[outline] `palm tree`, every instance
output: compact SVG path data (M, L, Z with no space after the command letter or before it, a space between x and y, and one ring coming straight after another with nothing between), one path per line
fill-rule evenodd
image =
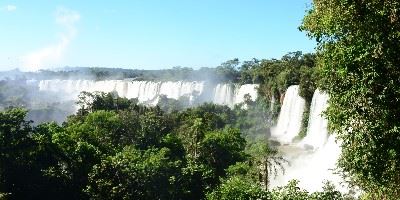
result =
M274 175L275 179L280 171L283 173L285 172L284 165L286 162L288 165L288 161L281 156L279 154L278 150L270 147L266 142L262 141L255 143L251 146L249 150L250 155L252 155L253 161L258 172L259 180L264 189L267 190L269 185L270 175Z

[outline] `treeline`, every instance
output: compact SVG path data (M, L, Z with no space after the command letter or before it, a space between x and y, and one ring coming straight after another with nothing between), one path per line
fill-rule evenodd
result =
M25 120L26 110L15 108L0 112L0 198L9 199L225 199L345 199L329 182L322 192L310 193L300 189L295 181L284 187L270 190L268 185L276 170L280 173L280 168L286 162L267 141L263 131L251 129L258 123L258 129L267 129L270 123L262 117L256 118L257 102L246 101L247 111L237 107L233 110L226 106L207 104L181 111L164 112L158 107L146 107L133 100L117 97L112 94L98 93L82 93L78 102L80 110L61 125L46 123L35 126Z
M314 67L315 59L315 54L305 54L298 51L286 54L280 59L254 59L242 62L236 58L225 62L213 68L203 67L196 70L188 67L174 67L170 69L150 70L129 69L115 68L83 67L66 67L55 70L40 70L37 72L20 72L18 69L4 72L2 72L1 78L34 79L40 80L45 79L91 79L95 80L114 79L125 79L155 81L201 81L226 82L245 84L257 84L264 83L276 91L284 91L288 85L299 84L301 77L300 73L307 73L303 70Z

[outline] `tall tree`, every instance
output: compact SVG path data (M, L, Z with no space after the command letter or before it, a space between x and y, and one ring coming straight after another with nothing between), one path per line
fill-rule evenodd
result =
M354 1L342 0L314 0L312 7L307 14L300 29L306 31L309 36L317 40L318 65L321 69L322 77L321 87L330 94L330 104L327 114L331 126L342 142L342 154L338 164L347 178L367 192L370 198L381 199L395 199L400 196L400 151L400 90L400 2L396 0L358 0Z

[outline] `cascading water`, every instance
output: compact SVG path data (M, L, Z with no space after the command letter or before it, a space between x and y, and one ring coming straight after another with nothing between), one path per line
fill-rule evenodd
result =
M301 127L301 120L304 112L305 100L301 97L300 97L298 93L299 89L299 85L293 85L288 88L286 92L279 116L277 125L272 131L272 137L280 142L284 144L289 144L292 142L293 138L297 136L300 131Z
M254 101L257 97L257 89L258 85L254 84L251 84L239 85L224 83L226 84L219 84L215 87L214 91L214 95L213 102L217 104L226 105L232 107L236 104L237 104L241 103L245 101L245 97L246 95L250 95L250 99Z
M328 96L327 94L321 92L317 89L314 93L310 109L309 122L307 129L307 134L305 138L299 143L300 147L307 147L305 148L311 147L315 149L323 147L327 141L328 135L328 130L327 128L328 124L326 119L321 114L326 110L327 106Z
M341 190L346 192L346 188L341 186L342 179L336 174L333 171L336 162L340 154L340 144L336 143L334 135L328 135L327 126L327 120L322 116L322 112L327 108L328 95L316 90L313 97L310 113L307 135L303 140L298 143L290 143L286 145L278 147L289 164L285 166L285 170L284 174L280 173L275 179L271 179L271 186L273 187L286 185L291 180L296 179L300 181L299 186L311 192L321 190L324 180L330 181L334 184ZM299 130L299 124L301 120L298 107L293 106L297 105L293 99L299 98L293 96L298 87L290 86L285 97L284 104L286 110L282 109L280 115L278 125L280 122L283 130ZM289 136L284 139L290 139L293 135ZM289 102L293 104L292 106L288 106ZM281 132L277 135L283 137ZM288 120L296 120L289 123ZM310 150L309 146L314 148ZM289 126L284 127L283 125Z
M256 100L257 96L257 89L258 85L252 84L246 84L238 87L239 86L235 86L239 88L238 90L234 90L236 91L235 94L234 104L238 104L243 102L245 101L245 97L246 95L250 95L251 100L254 101Z
M234 91L231 89L235 86L231 84L219 84L215 87L214 91L214 95L213 102L217 104L225 105L229 105L233 104L234 98Z
M252 100L256 100L257 96L256 84L247 84L241 86L227 83L214 85L210 85L203 81L199 82L194 81L192 82L178 81L174 82L170 81L164 82L140 81L116 80L95 81L91 80L41 80L38 84L40 90L44 91L63 92L68 99L76 99L80 92L84 91L91 92L97 91L106 92L117 92L119 96L130 98L137 98L139 102L151 105L156 105L161 94L169 98L178 99L184 96L188 96L191 102L198 98L203 102L209 101L217 104L233 106L244 101L244 95L249 94Z

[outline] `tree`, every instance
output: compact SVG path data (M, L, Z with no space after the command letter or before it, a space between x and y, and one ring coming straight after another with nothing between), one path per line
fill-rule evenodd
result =
M252 60L243 62L239 69L240 77L240 84L251 84L255 83L259 81L256 73L258 72L256 71L259 66L260 61L257 59L253 58Z
M237 70L237 68L239 65L239 59L235 58L236 59L229 60L223 63L219 66L216 69L216 74L217 74L220 81L227 82L236 82L236 81L239 77L240 76Z
M123 151L113 156L108 157L99 164L94 166L92 171L89 176L89 184L86 190L89 195L94 199L173 199L174 185L175 176L179 171L179 162L171 162L167 156L169 150L167 148L159 149L151 149L144 151L139 151L132 147L125 147Z
M280 170L284 174L284 169L283 164L288 163L283 157L278 155L278 151L269 147L266 143L262 141L258 141L258 142L253 144L249 149L249 154L252 155L252 161L254 164L254 166L258 172L259 177L259 181L266 191L268 190L269 182L272 175L277 176Z
M201 142L199 150L200 150L199 160L204 163L211 167L214 171L216 177L225 177L225 170L231 165L244 160L245 158L244 150L246 142L241 136L241 133L236 129L226 129L222 131L212 131L205 134L204 138Z
M309 36L316 39L318 43L317 52L319 66L322 78L320 86L330 95L329 107L327 113L330 126L342 142L342 154L338 164L345 177L354 184L359 186L373 198L378 199L397 199L400 195L400 150L400 97L400 59L399 55L400 43L400 2L396 0L345 1L341 0L314 0L311 8L304 18L303 23L300 29L306 31Z
M298 185L299 181L297 180L292 180L286 185L272 190L270 194L271 198L271 199L278 200L354 200L354 198L350 196L346 195L344 195L337 190L334 185L329 182L325 182L323 187L322 189L324 190L318 192L310 193L308 191L301 189Z
M240 177L233 177L227 179L223 181L221 185L210 193L207 194L207 199L212 200L243 200L256 199L265 200L270 199L268 191L263 190L256 184L252 182L245 179L241 179Z
M54 123L46 124L42 124L37 127L32 127L29 120L25 122L26 110L18 109L12 109L0 113L0 197L4 192L7 198L14 199L23 199L28 197L34 199L47 198L54 199L52 198L66 199L77 198L71 192L71 188L67 178L58 170L63 161L64 157L59 147L52 142L52 138L55 133L63 131L61 127Z
M88 112L93 112L99 110L123 110L128 108L132 104L130 103L135 103L137 102L132 102L125 98L120 98L116 92L112 93L96 92L92 93L83 91L79 94L77 103L80 107L78 113L81 114L85 114Z
M29 162L32 158L30 153L34 147L34 142L30 136L33 131L30 122L24 120L27 111L22 109L12 109L4 112L0 112L0 192L9 193L16 198L28 194L34 190L30 184L26 181L26 177L31 177L30 174L33 170L29 170L30 166ZM34 171L35 175L39 172Z

